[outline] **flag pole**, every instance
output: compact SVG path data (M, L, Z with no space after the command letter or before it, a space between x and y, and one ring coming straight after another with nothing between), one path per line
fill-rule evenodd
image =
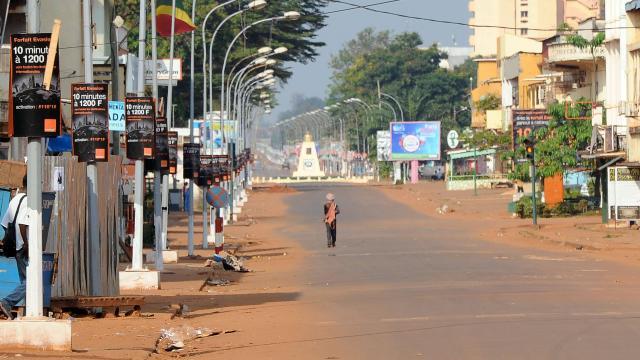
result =
M171 27L170 42L169 65L169 78L167 98L167 123L169 130L173 127L174 122L172 109L173 103L173 81L174 49L175 27L176 5L176 0L172 0L172 8ZM168 224L168 190L169 174L163 174L162 191L162 244L161 249L165 251L167 244Z
M190 107L189 130L189 142L193 144L194 140L193 136L194 131L193 127L194 115L194 78L195 74L194 70L195 32L195 28L191 33L190 76ZM193 200L193 193L194 187L193 183L195 179L191 179L189 184L188 195L189 204L188 215L188 256L194 256L194 223ZM195 25L196 5L197 0L193 0L192 7L192 21Z

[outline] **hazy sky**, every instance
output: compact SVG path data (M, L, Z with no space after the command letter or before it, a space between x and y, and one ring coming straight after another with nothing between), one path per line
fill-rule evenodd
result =
M325 99L331 73L328 65L331 55L337 53L342 46L364 28L372 27L378 30L390 30L396 33L407 31L413 31L420 34L425 44L439 43L443 46L453 46L452 36L454 36L459 46L468 46L468 37L470 33L468 27L442 24L402 18L384 14L378 14L362 9L348 11L332 14L327 18L327 25L319 34L318 39L326 43L325 47L319 49L319 55L314 62L305 65L295 63L290 65L293 70L293 75L280 91L278 95L279 106L275 108L272 117L278 117L279 113L289 109L291 96L296 93L300 93L306 96L315 96ZM466 23L470 16L468 10L468 0L401 0L394 3L376 6L376 9L415 16L458 21ZM380 2L382 0L344 0L350 3L363 5ZM327 11L342 9L350 6L335 3L328 6Z

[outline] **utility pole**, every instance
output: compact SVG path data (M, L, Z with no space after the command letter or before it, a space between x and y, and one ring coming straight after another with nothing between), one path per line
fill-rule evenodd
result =
M156 253L155 262L156 270L160 271L164 270L164 266L162 252L163 248L162 243L163 218L162 217L161 179L162 177L160 169L156 168L154 172L154 229ZM157 68L157 37L156 0L151 0L151 18L152 54L152 62L151 66L152 72L152 93L155 103L156 113L161 112L159 108L158 93Z
M143 213L144 189L144 160L135 160L135 178L134 217L134 234L132 264L132 270L137 271L143 270L143 258L142 254L143 246L143 224L144 220ZM139 32L138 57L138 73L137 94L140 98L144 96L145 60L146 34L146 1L140 1Z
M112 65L111 72L111 101L119 101L119 62L118 58L119 46L116 27L112 22L110 25L111 33L110 31L111 67ZM111 131L112 140L113 144L112 149L112 155L120 155L120 131ZM115 17L115 0L110 0L110 9L112 12L111 20L113 21Z
M101 258L99 232L98 195L98 187L97 183L98 179L97 168L95 161L91 161L87 163L86 171L87 173L87 187L88 227L90 258L90 264L91 292L93 296L98 296L102 294L101 283ZM91 27L91 0L83 0L82 7L83 47L84 67L84 82L88 84L93 82L92 38Z
M38 137L28 137L27 154L28 159L27 166L28 180L27 187L27 205L31 214L28 232L29 243L32 245L29 248L29 257L31 260L27 267L26 282L26 316L34 318L42 317L43 313L42 244L42 139ZM37 0L27 0L27 33L39 33L39 5ZM49 53L47 61L53 54ZM57 27L61 26L58 20ZM53 37L51 43L54 44Z
M195 29L191 34L190 75L190 106L189 129L189 142L194 143L193 125L194 117L194 81L195 72L194 68L195 64L194 56L195 48ZM189 183L188 196L189 203L188 216L188 256L194 256L194 222L193 201L194 181L197 179L192 179ZM196 0L193 0L192 7L192 22L195 23L196 7Z
M167 122L169 131L173 125L173 67L175 28L176 1L172 0L172 8L171 27L170 42L169 65L169 75L167 101ZM165 173L162 178L162 238L161 248L157 251L164 251L167 247L168 235L168 208L169 174Z

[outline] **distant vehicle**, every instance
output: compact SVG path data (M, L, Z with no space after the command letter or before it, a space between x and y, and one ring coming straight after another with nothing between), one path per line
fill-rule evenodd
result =
M286 161L282 163L282 169L285 169L290 170L290 166L288 161Z
M427 179L439 181L444 179L444 166L439 165L431 166L427 166L426 164L422 164L418 169L420 177L424 179Z

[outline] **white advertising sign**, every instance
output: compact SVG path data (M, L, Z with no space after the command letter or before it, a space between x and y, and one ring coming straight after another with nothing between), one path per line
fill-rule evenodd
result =
M640 168L616 167L608 167L608 188L609 218L618 220L640 220Z
M169 71L171 63L170 59L157 59L157 65L156 72L158 80L167 82L169 79ZM182 67L182 60L179 58L174 58L173 67L173 80L183 80ZM146 82L152 81L153 77L153 73L152 69L153 61L148 59L145 63L145 78Z
M389 161L391 149L391 136L390 131L377 131L377 161Z

